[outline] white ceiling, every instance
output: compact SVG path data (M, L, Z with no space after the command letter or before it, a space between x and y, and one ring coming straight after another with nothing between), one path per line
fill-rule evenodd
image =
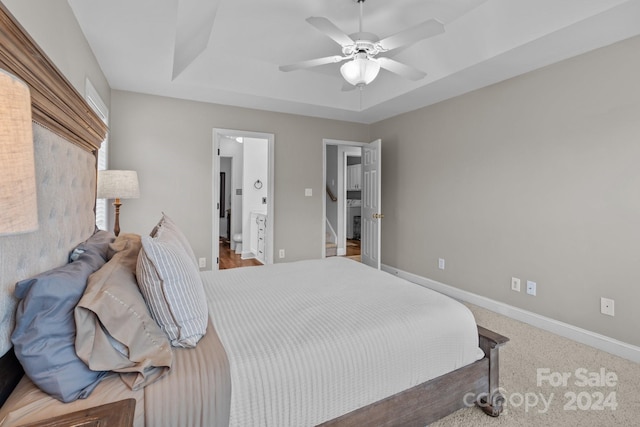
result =
M362 90L344 91L338 63L289 72L279 71L279 66L314 58L340 54L340 46L304 20L310 16L326 17L347 34L358 32L359 5L351 0L68 0L112 88L193 100L367 123L371 123L428 105L636 35L640 34L640 0L367 0L364 4L363 30L383 38L430 19L437 19L445 25L445 33L416 43L396 53L392 58L427 72L427 78L414 82L382 70L376 80Z

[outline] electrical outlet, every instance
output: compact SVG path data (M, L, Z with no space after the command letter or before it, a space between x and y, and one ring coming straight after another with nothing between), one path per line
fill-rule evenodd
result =
M534 296L536 296L537 289L537 285L536 282L531 281L527 281L526 285L526 290L527 294Z
M614 305L614 300L612 299L605 298L601 298L601 313L607 315L611 316L615 316Z
M441 258L439 258L438 263L438 268L442 270L446 269L445 268L445 259Z
M305 191L305 196L307 197L311 197L313 194L312 188L306 188Z
M199 258L199 267L201 268L205 268L207 264L206 259L206 258L202 257L204 258Z
M521 282L519 278L513 277L511 279L511 290L518 292L522 291L521 290Z
M285 258L285 251L284 249L280 249L279 252L279 258Z

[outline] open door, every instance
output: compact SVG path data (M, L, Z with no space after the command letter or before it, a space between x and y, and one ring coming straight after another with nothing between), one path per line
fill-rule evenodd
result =
M212 197L213 203L213 216L212 251L212 257L211 270L219 270L219 222L220 214L224 211L220 205L220 145L220 137L216 134L214 128L213 145L213 160L212 164L213 172L213 193Z
M381 213L381 140L378 139L362 147L362 192L361 237L361 262L377 269L381 268L380 250L381 228L381 220L383 216Z

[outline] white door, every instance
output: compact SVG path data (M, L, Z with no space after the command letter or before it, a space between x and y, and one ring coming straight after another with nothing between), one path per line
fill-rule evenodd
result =
M361 262L377 269L381 269L380 250L381 226L381 140L377 140L362 147L362 202L361 225Z
M217 138L214 131L213 146L213 193L212 197L213 201L213 224L214 224L212 236L213 245L212 246L212 255L211 270L219 270L219 238L220 198L220 141L218 136Z

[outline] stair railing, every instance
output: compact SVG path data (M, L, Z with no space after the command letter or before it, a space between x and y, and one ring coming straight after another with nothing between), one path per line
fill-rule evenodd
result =
M331 201L336 202L337 200L337 198L333 193L328 185L326 187L327 194L328 194Z

